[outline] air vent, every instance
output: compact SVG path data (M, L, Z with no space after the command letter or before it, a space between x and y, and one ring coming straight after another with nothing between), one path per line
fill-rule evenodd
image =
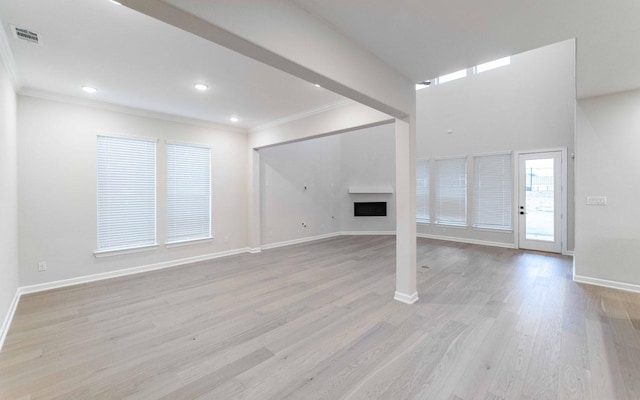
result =
M24 40L30 43L35 44L42 46L42 40L39 34L24 28L22 28L11 25L11 30L13 34L14 38Z

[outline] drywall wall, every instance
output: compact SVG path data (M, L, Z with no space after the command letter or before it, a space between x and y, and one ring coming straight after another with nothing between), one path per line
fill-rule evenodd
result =
M395 176L395 124L390 124L384 125L346 133L339 136L341 144L341 183L337 198L340 204L340 230L344 232L394 232L396 227ZM354 202L387 202L387 217L354 217ZM374 193L352 194L348 193L349 187L380 188L391 188L394 193Z
M355 131L260 149L261 183L262 246L266 246L340 232L395 232L395 194L348 194L349 187L370 187L395 189L395 133L393 123ZM353 201L386 201L388 216L384 217L353 217Z
M568 154L574 153L575 109L575 40L569 40L510 57L510 65L417 91L417 142L416 155L419 160L507 151L530 151L554 148L568 148ZM418 233L509 244L514 244L514 233L491 232L429 224L418 224ZM569 156L568 165L568 249L572 251L574 242L574 209L572 200L574 191L574 164Z
M18 95L18 168L20 285L24 286L205 255L247 247L246 215L247 205L247 133L227 132L205 126L168 121L92 107ZM124 255L95 258L93 253L96 247L96 133L109 133L158 138L157 179L157 232L160 249ZM164 247L166 235L166 213L165 178L166 174L165 139L211 145L212 151L212 241L169 248ZM47 272L37 272L38 261L48 262Z
M262 246L333 233L339 231L338 212L335 194L340 181L340 143L339 136L329 136L260 150L262 203L261 208Z
M11 80L3 62L0 57L0 348L2 344L2 328L7 320L8 314L19 284L18 261L18 223L17 176L16 94Z
M640 186L638 180L640 169L640 159L637 152L640 147L640 90L636 90L582 100L578 101L576 141L576 161L577 165L575 273L579 279L603 280L635 285L636 290L640 290L640 229L640 214L636 211L637 201L640 196ZM587 196L607 196L606 206L586 205Z
M309 115L289 121L284 121L273 126L266 126L260 127L250 133L249 141L251 148L259 148L309 139L314 137L325 136L352 130L360 127L373 126L388 123L394 120L390 116L361 104L350 101L331 106L324 110L317 111Z

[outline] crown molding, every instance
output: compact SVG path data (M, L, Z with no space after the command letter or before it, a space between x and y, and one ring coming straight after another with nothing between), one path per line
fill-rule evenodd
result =
M53 101L64 103L91 107L105 110L167 121L192 125L224 131L247 134L249 130L234 126L219 124L213 122L186 117L126 106L71 96L30 88L23 88L18 93L19 95Z
M300 113L294 114L278 119L272 121L258 126L253 128L249 129L249 133L256 133L268 129L286 124L295 121L299 120L318 114L334 109L339 108L348 104L355 103L352 99L346 99L338 102L307 111Z

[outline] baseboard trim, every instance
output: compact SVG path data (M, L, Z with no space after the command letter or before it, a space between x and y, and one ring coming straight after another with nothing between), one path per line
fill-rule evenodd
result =
M104 280L119 277L137 274L152 271L184 265L196 262L206 261L222 257L245 253L249 252L249 248L243 248L185 258L159 263L96 274L73 278L26 286L19 288L22 294L34 293L76 285Z
M261 253L261 248L248 248L247 252L251 254L254 254Z
M6 317L3 322L2 326L0 330L0 352L1 352L7 335L17 308L21 295L21 288L17 288L13 300L9 309Z
M622 282L614 281L578 275L574 275L572 279L576 282L615 289L637 293L640 293L640 285Z
M394 300L404 303L409 304L413 304L418 301L419 297L418 298L418 293L416 292L410 295L396 291L394 296Z
M341 231L340 234L341 235L349 236L354 235L365 235L363 236L370 235L396 235L396 231Z
M260 249L264 250L282 247L297 244L309 242L328 238L340 236L340 231L331 233L302 238L286 241L262 245Z
M421 233L417 233L416 237L424 238L462 243L475 244L479 245L497 247L514 249L516 248L515 244L511 243L507 243L488 241L479 240L446 236L436 235Z

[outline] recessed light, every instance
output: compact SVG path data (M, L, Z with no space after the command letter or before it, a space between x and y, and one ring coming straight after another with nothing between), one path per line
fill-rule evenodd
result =
M319 84L318 83L314 84L315 87L319 88L323 87Z
M231 122L235 122L234 123L239 121L239 118L236 116L231 116L230 119Z
M98 91L97 88L91 86L84 85L80 87L83 89L82 90L88 93L90 93L92 94L97 92Z
M203 83L198 83L194 84L194 86L196 89L200 91L204 91L208 89L209 87L209 86Z
M121 4L119 1L115 0L109 0L113 3L118 5L122 5Z

